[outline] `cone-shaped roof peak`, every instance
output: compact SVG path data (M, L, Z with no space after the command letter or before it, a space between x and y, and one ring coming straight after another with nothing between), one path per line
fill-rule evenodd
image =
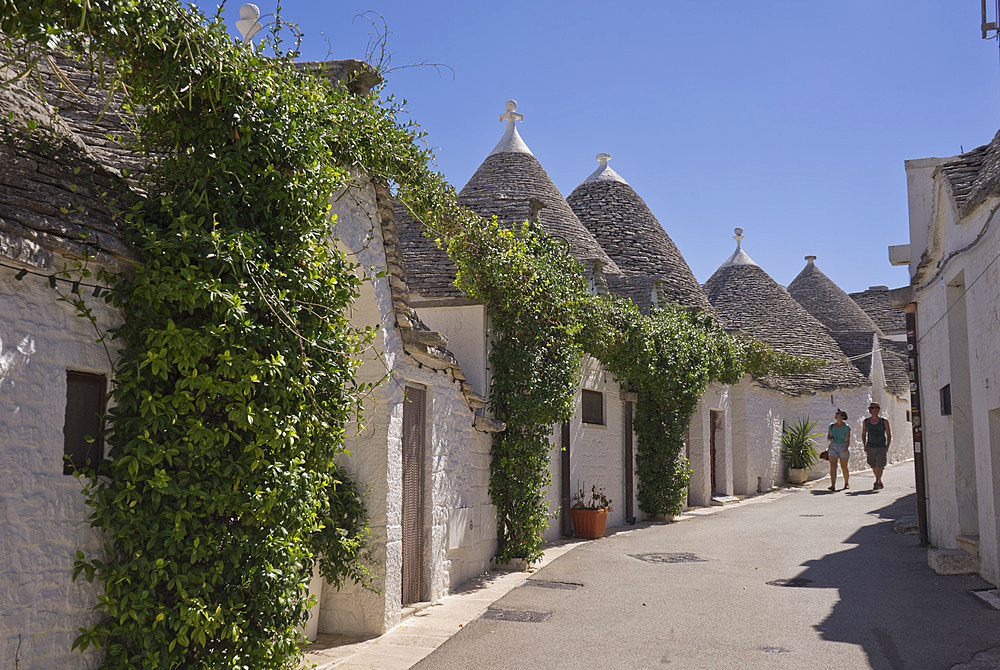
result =
M738 227L734 229L735 235L732 237L737 241L737 246L735 252L719 267L727 267L737 265L758 265L742 250L741 241L745 238L742 228Z
M642 199L629 184L607 165L610 155L604 153L596 155L601 164L598 169L573 190L566 200L579 219L626 276L633 279L642 276L649 282L657 281L659 299L711 312L711 306L685 260L667 233ZM638 287L637 280L623 283Z
M507 126L504 134L498 143L490 153L490 155L494 154L507 152L532 154L530 150L519 134L515 125L517 121L523 121L524 116L516 111L518 103L514 100L507 100L505 104L506 111L498 116L500 121L507 121Z
M807 264L788 286L789 294L814 317L835 333L852 332L877 333L881 334L881 330L868 314L838 286L823 273L815 264L816 256L806 256Z

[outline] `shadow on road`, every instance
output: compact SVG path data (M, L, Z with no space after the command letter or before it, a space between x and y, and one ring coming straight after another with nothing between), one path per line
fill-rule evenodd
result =
M988 583L975 576L938 576L927 566L926 548L920 547L917 536L896 534L892 530L892 520L915 513L915 495L911 494L869 513L884 522L863 526L846 540L844 544L856 546L806 563L798 577L811 581L802 588L835 588L839 590L839 600L827 617L815 627L824 640L843 642L863 647L872 668L879 670L940 670L968 660L979 651L1000 645L1000 612L987 606L968 591L990 587ZM817 667L822 667L822 659L817 659Z

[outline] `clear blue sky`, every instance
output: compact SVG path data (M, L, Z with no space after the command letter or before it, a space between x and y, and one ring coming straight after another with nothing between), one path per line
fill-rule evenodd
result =
M1000 127L1000 64L997 43L979 38L980 3L973 0L832 0L825 2L778 0L702 2L421 2L389 0L290 1L283 5L282 15L304 29L303 59L365 58L371 23L355 16L369 9L382 14L388 23L392 67L428 61L452 66L455 75L428 67L390 71L387 91L407 100L411 115L427 131L441 171L460 190L503 133L497 118L506 99L515 98L525 118L519 132L565 196L596 167L595 153L612 153L612 165L643 197L703 283L732 252L734 226L745 228L744 250L775 279L786 286L805 265L803 255L816 254L818 267L848 292L884 283L892 287L908 284L907 271L888 265L886 246L909 241L904 159L953 155L988 142ZM230 26L238 18L238 2L225 6ZM260 4L262 14L274 11L274 5ZM199 0L199 5L210 10L216 3Z

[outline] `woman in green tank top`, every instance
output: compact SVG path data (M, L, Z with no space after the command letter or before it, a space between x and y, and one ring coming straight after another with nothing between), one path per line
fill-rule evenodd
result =
M827 490L836 492L837 467L839 463L843 473L845 490L849 488L849 476L848 465L851 428L846 422L847 414L838 408L835 414L835 422L828 425L828 453L830 468L831 485Z

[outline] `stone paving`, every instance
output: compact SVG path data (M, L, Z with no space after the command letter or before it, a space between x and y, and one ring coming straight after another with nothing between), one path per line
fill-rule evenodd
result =
M489 572L435 603L422 604L416 608L416 612L390 631L378 637L340 634L321 634L317 642L307 647L305 668L317 670L405 670L416 664L455 634L466 624L481 615L488 606L513 589L524 583L530 575L586 540L566 540L548 545L541 560L528 571L512 572Z
M536 571L587 540L564 540L548 544L541 560L528 571L514 572L489 572L435 603L422 603L414 614L382 636L337 634L321 634L317 641L307 648L305 669L324 670L335 668L339 670L405 670L419 662L460 630L463 626L479 616L494 602L525 582ZM774 500L790 493L794 489L779 489L769 493L742 500L740 504L757 504ZM714 514L723 510L721 505L691 509L676 517L676 521ZM626 530L631 530L634 526L609 529L609 534Z

